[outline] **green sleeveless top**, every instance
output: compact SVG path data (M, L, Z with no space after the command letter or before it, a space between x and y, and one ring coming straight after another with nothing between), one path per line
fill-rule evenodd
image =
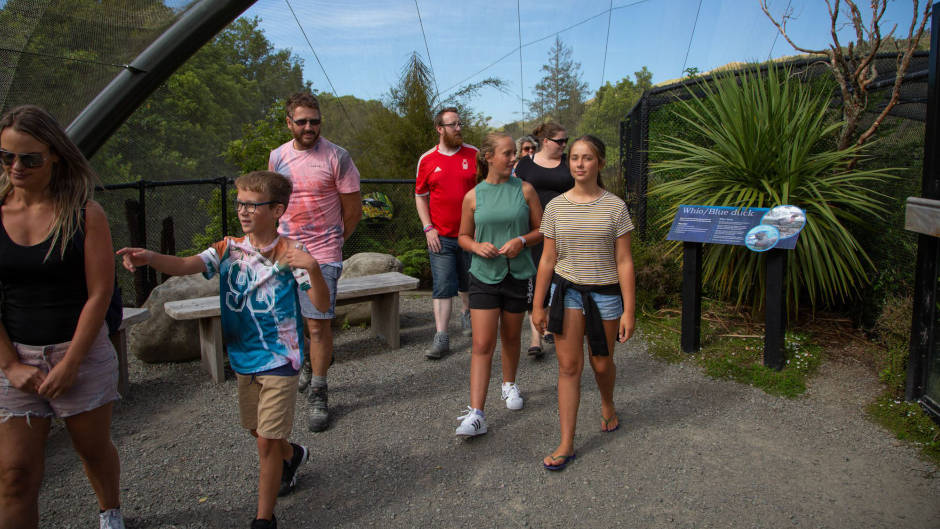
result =
M531 231L529 216L530 211L522 190L522 181L517 178L510 178L505 182L495 185L482 181L475 187L476 203L474 214L475 231L474 238L476 242L489 242L499 249L508 241ZM478 280L488 284L497 284L509 274L516 279L527 279L533 277L537 271L530 254L530 248L526 247L514 258L510 259L501 255L494 258L484 258L473 253L470 271Z

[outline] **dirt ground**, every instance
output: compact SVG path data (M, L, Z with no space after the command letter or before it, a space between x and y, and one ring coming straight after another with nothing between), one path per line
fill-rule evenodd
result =
M940 528L940 485L936 466L919 458L917 452L865 418L863 408L880 390L870 368L848 353L825 361L806 395L790 401L733 382L712 380L689 364L666 364L649 357L642 335L617 348L618 381L615 395L622 427L614 433L601 433L598 392L589 368L584 371L576 448L578 457L562 472L548 473L540 462L558 443L556 392L557 365L551 350L542 362L523 357L517 379L526 400L523 411L508 411L499 399L500 370L497 350L486 409L489 433L467 441L454 437L455 419L468 404L470 340L452 333L452 353L437 362L423 358L434 330L427 295L402 297L402 349L390 350L366 329L345 329L336 335L336 364L330 371L330 402L334 417L329 431L316 434L305 431L306 402L299 403L293 439L311 448L311 461L300 470L297 491L277 504L279 527L591 527L706 528L710 527L903 528ZM113 435L122 459L122 501L129 528L247 528L254 514L257 462L254 442L238 424L233 378L217 386L199 369L199 362L148 366L131 358L131 395L116 406ZM96 522L96 501L63 429L56 427L48 444L47 469L41 498L42 528L89 528Z

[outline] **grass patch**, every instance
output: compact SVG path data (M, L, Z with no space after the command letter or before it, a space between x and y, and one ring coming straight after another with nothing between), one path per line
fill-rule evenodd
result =
M940 428L917 403L904 401L908 357L909 353L908 344L912 314L912 299L908 297L888 297L872 330L876 340L868 345L868 354L873 358L873 366L886 389L866 410L870 418L890 431L899 439L910 443L919 448L924 457L940 467Z
M650 353L656 358L671 363L688 361L700 366L711 378L728 379L757 387L770 394L793 398L806 392L806 380L819 366L823 352L822 347L812 343L810 335L804 333L788 332L785 339L785 366L780 372L763 366L763 334L762 325L753 322L746 312L737 312L721 309L719 303L703 308L702 331L702 346L699 352L691 355L683 353L680 348L680 335L681 317L679 311L672 309L662 309L653 313L640 314L640 323L646 330L643 335L648 340Z
M936 465L940 467L940 428L917 403L903 401L886 392L867 407L866 411L873 420L895 434L898 439L908 442L919 448L924 456Z

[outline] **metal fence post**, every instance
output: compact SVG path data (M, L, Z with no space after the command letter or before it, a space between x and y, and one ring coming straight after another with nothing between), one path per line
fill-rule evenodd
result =
M227 178L222 176L220 180L221 202L221 230L223 239L228 235L227 216Z

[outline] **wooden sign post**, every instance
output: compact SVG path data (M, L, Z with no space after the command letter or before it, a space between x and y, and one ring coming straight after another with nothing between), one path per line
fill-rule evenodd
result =
M767 252L765 263L766 291L764 365L779 370L785 365L784 342L786 328L785 275L787 254L784 250L794 250L798 235L806 221L805 213L798 207L786 205L770 208L741 208L680 205L667 239L684 242L683 265L681 347L683 351L690 354L699 351L701 344L701 297L703 243L741 245L755 252Z

